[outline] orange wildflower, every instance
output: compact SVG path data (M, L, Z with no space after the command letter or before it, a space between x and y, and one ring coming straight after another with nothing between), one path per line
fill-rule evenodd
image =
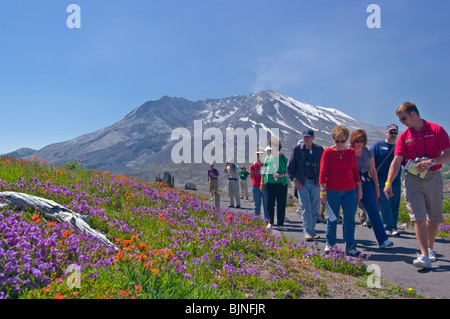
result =
M145 254L140 254L138 257L140 262L142 263L149 257Z
M131 244L131 240L125 240L122 242L122 246L125 247L132 245Z
M32 219L36 224L40 222L41 220L39 215L36 214L32 216Z
M138 245L137 243L137 248L141 250L144 250L148 247L143 243L139 243Z
M154 275L157 275L160 271L157 269L151 269Z
M72 235L70 231L67 230L63 233L62 238L66 238L71 236Z
M52 289L48 284L47 286L42 288L42 292L45 293L47 293L51 291Z

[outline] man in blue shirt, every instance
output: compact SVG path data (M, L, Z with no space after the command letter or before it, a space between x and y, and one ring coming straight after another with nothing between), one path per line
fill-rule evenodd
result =
M319 179L320 165L322 154L324 150L322 146L313 143L314 139L314 131L310 130L303 131L303 142L299 143L292 149L287 169L290 180L294 181L300 203L302 216L304 227L304 237L306 241L311 241L320 238L316 233L315 228L320 205L320 194Z
M386 127L386 140L375 143L372 147L374 153L375 165L378 175L378 180L380 185L384 186L387 179L390 166L393 159L395 146L398 135L398 125L392 124ZM399 234L397 227L400 201L401 197L401 168L392 185L392 187L394 196L389 199L385 196L384 192L380 192L380 196L379 201L382 218L386 233L390 236L398 236Z

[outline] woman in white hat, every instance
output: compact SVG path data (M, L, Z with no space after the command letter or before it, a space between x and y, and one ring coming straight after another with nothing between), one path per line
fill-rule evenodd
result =
M263 171L263 175L261 181L261 190L267 189L269 221L267 228L271 228L274 223L275 207L275 200L277 204L277 225L279 230L284 230L284 225L288 185L289 183L287 170L288 158L279 151L283 148L282 147L280 139L276 138L271 138L268 143L271 149L271 154L265 158Z

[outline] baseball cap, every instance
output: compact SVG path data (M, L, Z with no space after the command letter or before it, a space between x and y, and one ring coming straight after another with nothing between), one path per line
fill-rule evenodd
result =
M395 124L391 124L387 126L386 131L387 132L393 130L397 130L398 132L398 126Z
M303 132L303 136L305 136L314 137L314 131L312 130L306 130L304 131Z

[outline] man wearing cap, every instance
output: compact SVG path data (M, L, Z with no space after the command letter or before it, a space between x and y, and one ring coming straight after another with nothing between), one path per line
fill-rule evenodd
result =
M322 146L313 143L314 137L314 131L310 130L303 131L303 142L299 143L292 149L287 169L289 175L289 179L293 181L298 192L298 196L300 201L301 211L304 227L305 240L309 241L319 238L315 231L315 227L319 211L320 200L319 175L321 158L324 150Z
M207 173L207 177L209 184L209 188L212 196L211 201L215 199L214 198L215 194L217 194L219 190L219 185L218 180L219 174L218 170L214 168L214 163L211 163Z
M228 159L230 160L226 161L226 165L223 171L227 175L228 179L228 193L230 201L230 203L229 208L234 207L235 202L236 200L236 208L240 208L239 185L239 174L237 165L234 164L234 160L232 159Z
M371 147L374 154L375 164L377 172L379 184L383 188L388 177L389 169L394 157L394 152L398 134L398 126L395 124L389 124L386 129L386 139L376 143ZM384 192L380 192L380 197L379 199L381 214L385 230L388 236L398 236L399 234L397 227L400 201L401 197L401 168L400 168L392 183L392 190L393 196L389 199L385 196Z
M394 156L385 185L384 192L388 198L393 196L392 185L404 160L408 161L405 166L406 173L404 182L405 190L405 200L411 221L414 221L414 227L420 251L413 263L417 268L431 268L431 262L436 261L436 257L433 247L440 223L444 223L443 212L443 180L440 169L444 163L450 161L450 140L448 134L443 127L425 120L421 118L417 106L410 102L405 102L397 109L396 113L401 123L409 128L401 134L397 141Z

